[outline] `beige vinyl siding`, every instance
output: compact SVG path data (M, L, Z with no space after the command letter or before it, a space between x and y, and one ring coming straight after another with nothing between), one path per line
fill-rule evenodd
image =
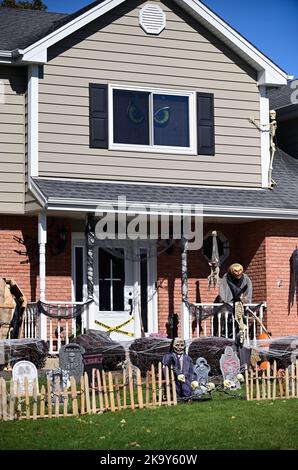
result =
M20 68L7 66L0 66L0 80L4 85L4 102L0 99L0 213L24 213L25 172L25 99L24 97L26 81L24 68Z
M49 50L49 62L44 68L44 77L40 82L40 176L81 178L192 184L208 184L261 186L261 156L259 131L249 122L249 118L259 119L259 96L255 73L244 63L173 3L156 1L167 14L167 28L158 36L147 35L138 25L139 10L145 2L130 0L126 6L109 13ZM89 148L89 82L97 83L160 87L168 89L188 90L215 93L215 124L216 156L159 154L146 152L113 151Z

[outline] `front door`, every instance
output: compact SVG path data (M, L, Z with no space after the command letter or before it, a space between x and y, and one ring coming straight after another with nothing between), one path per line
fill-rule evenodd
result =
M113 250L105 247L97 246L94 253L94 328L104 331L108 331L111 327L111 337L116 340L128 340L135 336L134 295L133 270L133 260L129 259L127 255L127 249L124 247L113 247Z

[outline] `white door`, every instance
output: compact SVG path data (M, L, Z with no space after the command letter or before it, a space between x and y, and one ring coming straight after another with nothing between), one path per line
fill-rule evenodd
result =
M112 339L118 341L128 341L141 336L143 334L147 335L157 331L157 322L155 282L156 278L154 257L151 250L138 246L133 241L125 241L111 244L110 248L98 244L94 251L94 293L93 316L94 329L109 331Z
M111 338L118 341L128 341L141 336L143 331L145 335L158 332L157 303L156 280L156 255L154 243L131 241L127 240L119 241L109 241L109 246L98 241L94 250L94 301L89 307L87 314L82 320L80 331L87 329L95 329L107 331L112 327ZM73 253L72 264L73 286L73 301L80 302L87 298L87 282L85 237L83 233L74 232L72 236Z

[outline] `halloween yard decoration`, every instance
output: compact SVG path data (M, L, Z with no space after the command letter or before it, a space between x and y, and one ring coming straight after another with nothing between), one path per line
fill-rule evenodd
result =
M6 338L18 339L21 335L21 330L23 319L23 315L27 306L26 299L19 287L13 279L0 278L0 339L8 339Z
M256 128L262 132L269 132L270 140L270 162L268 176L268 186L270 190L274 186L276 186L276 182L272 179L273 164L274 158L276 151L276 145L275 140L277 128L276 114L276 110L270 110L269 116L270 120L269 124L260 124L262 125L257 124L255 120L253 119L249 119L250 122L253 123Z
M295 295L298 296L298 249L296 246L296 248L293 252L290 259L290 282L289 301L289 308L294 305Z
M185 346L186 348L185 340L177 336L172 342L170 348L170 352L163 357L163 366L166 367L173 368L176 386L177 394L177 398L180 399L186 400L191 398L192 394L194 378L194 373L193 362L190 356L185 353Z
M244 272L242 265L238 263L234 263L229 267L228 272L224 275L220 285L220 296L222 301L227 304L232 304L234 309L234 316L238 326L238 341L241 347L244 342L244 333L246 327L244 323L244 310L243 303L252 303L252 284L250 279Z
M212 235L212 253L211 260L209 263L210 269L211 267L211 272L209 276L208 277L208 288L212 287L216 288L219 282L219 274L220 270L219 257L219 253L217 239L217 232L213 230Z

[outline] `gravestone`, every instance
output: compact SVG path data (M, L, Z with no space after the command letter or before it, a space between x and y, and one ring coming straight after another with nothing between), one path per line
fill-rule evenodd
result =
M235 351L229 345L225 349L224 353L221 357L220 362L220 366L222 374L224 381L224 387L228 389L237 389L241 388L240 382L237 378L237 375L240 374L240 361Z
M28 381L28 385L29 395L33 395L33 386L34 380L36 380L37 386L37 393L39 393L38 382L38 373L36 367L33 363L23 360L25 361L20 361L15 364L12 371L12 376L14 384L14 393L16 396L18 387L17 386L19 380L20 385L20 389L21 395L25 395L25 378L27 377Z
M199 357L196 361L194 368L194 376L199 385L194 391L194 395L196 396L209 393L208 392L208 378L210 370L210 367L205 358L201 357Z
M56 382L59 377L60 381L60 397L59 399L60 403L63 403L63 391L65 387L69 387L70 383L69 382L69 375L67 371L60 368L56 368L56 369L51 370L47 375L51 382L51 395L52 403L55 403L56 386Z
M83 374L84 370L83 360L82 356L85 351L80 345L73 343L69 344L61 347L59 351L59 367L63 370L68 372L69 377L74 376L77 384L80 382L80 378Z
M102 362L103 358L102 354L98 353L86 353L83 355L84 371L87 372L87 373L89 380L90 385L92 382L92 370L95 369L102 371Z

